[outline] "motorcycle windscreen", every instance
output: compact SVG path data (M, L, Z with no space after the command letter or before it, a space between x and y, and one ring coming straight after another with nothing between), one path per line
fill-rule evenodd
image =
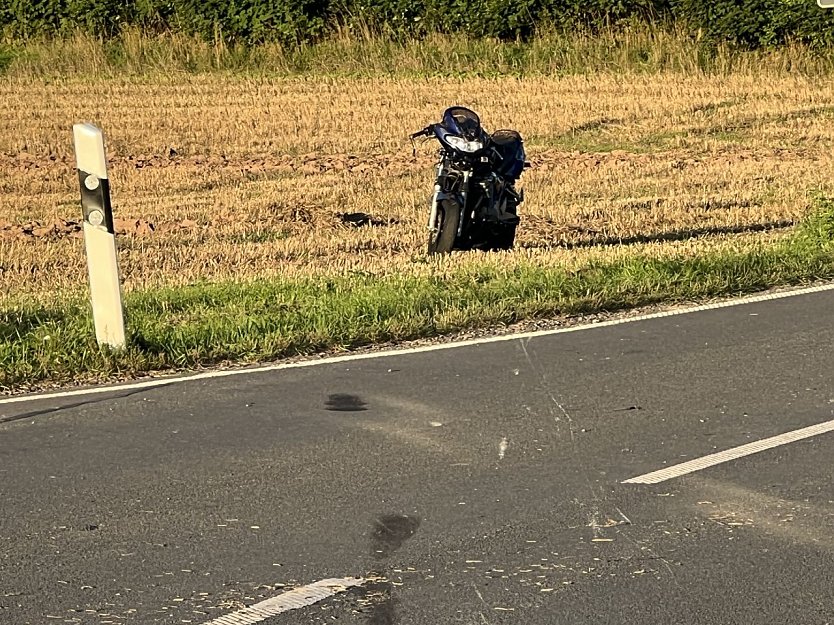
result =
M442 126L450 133L472 140L479 138L481 131L481 125L479 116L473 111L464 107L457 106L448 108L443 115Z

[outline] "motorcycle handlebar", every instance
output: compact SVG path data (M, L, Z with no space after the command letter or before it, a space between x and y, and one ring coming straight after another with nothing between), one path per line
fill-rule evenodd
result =
M435 125L432 124L423 129L410 135L411 140L421 136L428 136L432 134Z

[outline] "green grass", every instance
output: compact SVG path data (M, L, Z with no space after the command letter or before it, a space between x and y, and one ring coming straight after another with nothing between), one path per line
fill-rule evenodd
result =
M212 43L174 33L148 35L137 29L125 29L115 38L103 40L79 33L71 37L21 41L0 41L0 73L10 77L77 78L130 75L220 72L255 75L339 75L362 76L394 75L409 76L484 76L577 74L610 71L640 73L666 72L735 74L775 72L823 76L834 74L834 49L814 49L794 43L770 50L746 51L723 45L708 45L679 25L630 25L596 33L543 31L528 41L509 41L440 34L421 39L398 39L368 32L338 32L319 43L288 46L266 44L252 47L227 45L221 40Z
M498 263L462 271L451 276L391 276L382 278L361 274L331 278L210 284L133 293L126 297L129 346L119 354L97 348L88 303L79 297L48 307L25 302L7 303L0 310L0 390L19 390L41 382L64 383L172 369L196 368L226 361L253 362L329 350L432 336L457 330L506 324L526 319L620 310L663 302L688 301L834 277L834 203L820 199L820 209L787 239L737 251L723 251L699 257L652 258L641 254L614 262L588 264L575 271L530 263L503 270Z

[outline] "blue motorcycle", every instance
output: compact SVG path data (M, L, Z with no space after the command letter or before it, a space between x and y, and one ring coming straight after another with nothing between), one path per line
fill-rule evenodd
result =
M428 254L444 254L459 249L504 250L512 248L519 220L518 207L523 201L523 191L517 190L515 185L523 170L531 165L526 161L522 138L515 130L498 130L490 135L482 128L479 116L468 108L457 106L446 109L440 123L430 125L411 135L411 139L434 136L440 144L440 155L430 209Z

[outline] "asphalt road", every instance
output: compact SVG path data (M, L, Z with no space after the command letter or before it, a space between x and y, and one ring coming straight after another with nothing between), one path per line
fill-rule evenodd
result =
M647 623L834 624L834 538L833 433L812 437L652 486L620 483L626 479L683 461L834 418L834 290L828 292L525 340L184 383L152 389L0 406L0 623L6 624L81 623L203 623L291 588L331 577L378 576L381 580L263 622L268 625L341 623L381 625Z

